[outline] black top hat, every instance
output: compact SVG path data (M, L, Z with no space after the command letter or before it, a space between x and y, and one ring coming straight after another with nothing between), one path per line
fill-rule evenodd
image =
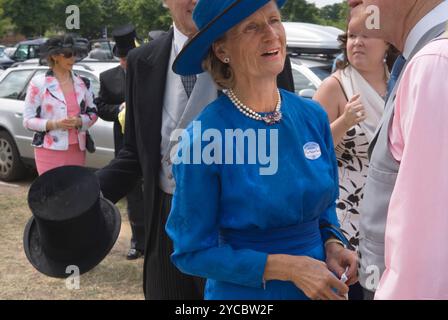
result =
M26 226L23 239L25 252L28 259L37 270L46 275L58 278L64 278L70 275L66 273L68 266L78 266L80 274L87 272L101 262L110 251L118 237L121 224L120 212L110 201L102 197L98 180L94 173L85 168L76 166L66 166L51 170L38 177L31 186L28 195L28 203L33 215Z
M126 57L129 51L136 47L135 41L137 37L135 29L132 25L126 25L116 29L111 33L116 43L113 49L114 55L118 57Z

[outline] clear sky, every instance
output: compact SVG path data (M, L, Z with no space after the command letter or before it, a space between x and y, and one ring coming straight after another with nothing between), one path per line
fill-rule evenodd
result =
M338 3L342 2L344 0L306 0L307 2L311 2L316 4L317 7L320 7L331 4Z

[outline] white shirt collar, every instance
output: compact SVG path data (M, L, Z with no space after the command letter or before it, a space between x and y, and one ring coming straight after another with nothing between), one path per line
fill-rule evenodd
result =
M181 32L176 26L177 25L173 24L174 34L173 43L174 49L176 56L177 56L184 46L187 41L188 41L188 37Z
M434 27L448 20L448 1L444 1L433 9L416 24L409 34L406 40L404 48L403 53L404 58L408 59L422 37L430 30Z

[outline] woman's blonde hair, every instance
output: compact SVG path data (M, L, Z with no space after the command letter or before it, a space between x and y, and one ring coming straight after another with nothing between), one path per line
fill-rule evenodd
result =
M229 64L221 61L216 55L212 47L211 47L206 57L202 63L202 68L210 73L213 79L217 85L220 89L228 89L233 88L235 84L235 80L234 73L232 69ZM223 41L223 38L216 41Z

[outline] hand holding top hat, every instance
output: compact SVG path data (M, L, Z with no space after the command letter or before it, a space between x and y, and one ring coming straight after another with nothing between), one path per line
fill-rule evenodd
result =
M66 272L68 266L75 266L79 268L80 274L87 272L101 262L110 251L118 238L121 224L120 213L115 206L101 195L99 183L94 173L83 167L71 166L66 166L51 170L37 178L30 188L28 195L28 203L33 215L26 226L23 239L26 256L32 265L40 272L51 277L64 278L68 276Z

